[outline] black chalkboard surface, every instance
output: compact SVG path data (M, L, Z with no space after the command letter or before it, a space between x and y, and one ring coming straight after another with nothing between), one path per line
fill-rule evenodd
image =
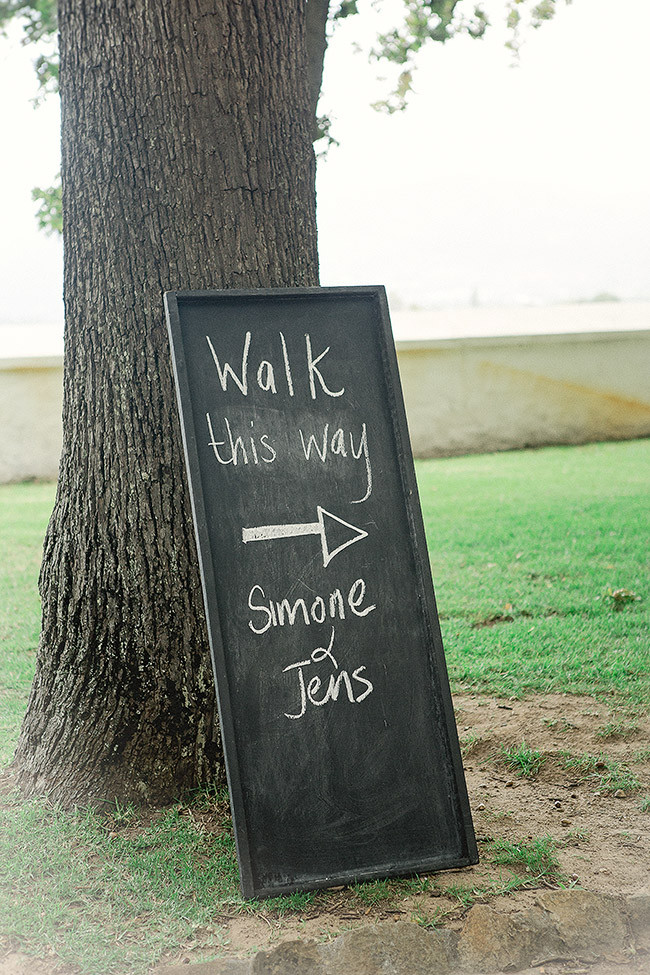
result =
M342 884L357 880L455 867L477 862L476 848L462 770L386 301L382 287L168 293L165 300L195 523L243 891L248 898Z

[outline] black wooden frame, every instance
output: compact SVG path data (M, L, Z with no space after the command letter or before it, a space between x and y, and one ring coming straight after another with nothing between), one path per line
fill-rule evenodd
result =
M298 890L323 888L386 876L401 876L460 867L479 862L456 727L416 480L396 355L384 286L360 287L192 291L166 292L164 300L199 560L210 647L212 659L242 890L246 898L274 896ZM410 864L387 864L385 870L374 867L366 872L356 870L314 879L309 884L289 885L258 889L253 878L233 716L225 665L226 651L223 642L216 596L213 555L206 519L196 435L193 421L179 307L187 303L238 299L265 301L295 299L327 300L338 296L366 298L374 301L380 326L379 339L384 376L390 399L389 407L407 514L430 657L440 680L440 692L449 744L463 846L457 859L434 857L418 862L417 870Z

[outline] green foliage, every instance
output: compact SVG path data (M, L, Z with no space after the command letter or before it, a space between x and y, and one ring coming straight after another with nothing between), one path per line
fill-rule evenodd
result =
M638 725L626 722L619 718L617 718L599 727L596 731L597 737L608 740L615 739L624 738L638 731Z
M22 44L33 46L37 52L34 64L40 92L33 101L38 105L50 94L58 93L59 87L59 58L57 40L58 25L56 0L0 0L0 34L6 35L7 25L13 21L19 23L23 31ZM35 188L32 192L32 199L40 204L35 215L39 228L49 234L60 234L62 229L61 187L60 174L53 185L47 188Z
M360 883L351 886L355 896L363 905L372 905L388 899L392 896L391 882L387 880L377 880L373 881Z
M477 733L471 732L470 733L461 737L459 743L463 757L465 758L472 754L478 747L482 741L481 737Z
M599 791L605 794L612 794L620 791L626 793L638 791L641 787L641 783L635 773L623 764L611 759L602 753L596 756L588 754L576 756L568 752L561 752L563 768L577 772L582 780L592 781Z
M393 63L401 67L394 89L388 97L375 103L374 108L389 113L404 110L412 87L413 75L417 56L423 47L430 42L444 43L455 36L466 35L475 39L481 39L491 24L481 4L476 5L466 0L403 0L404 16L399 25L379 36L371 54L373 60ZM560 0L507 0L504 9L505 23L509 34L506 46L517 61L528 30L536 30L544 23L553 18ZM572 0L563 0L568 5Z
M387 98L375 102L376 109L390 113L404 109L411 91L416 58L421 49L430 42L444 43L455 36L464 34L473 38L481 38L490 24L483 7L461 0L403 0L404 14L400 24L379 36L370 55L371 59L400 65L400 71L393 91ZM34 45L38 52L34 64L40 91L36 103L59 89L59 57L56 44L57 26L57 0L0 0L0 32L5 32L9 22L16 21L22 26L24 44ZM526 22L535 29L555 14L557 0L509 0L506 4L506 21L511 35L507 45L516 56L521 46ZM62 228L60 184L55 183L51 188L33 190L33 198L40 203L37 213L38 227L48 233L60 233ZM331 121L325 113L316 119L315 130L321 156L326 155L330 147L337 144L330 131ZM359 13L358 0L341 0L330 12L330 25L335 24ZM377 0L376 5L381 8L381 0Z
M506 840L493 842L485 847L484 856L497 866L504 865L515 867L519 872L510 871L510 875L505 877L499 875L498 879L481 881L474 884L452 884L447 887L439 887L439 895L455 899L464 908L471 907L475 900L508 895L535 885L542 879L546 883L564 885L565 880L554 852L556 844L549 836L526 843L512 843Z
M436 928L439 917L439 911L435 911L433 917L429 917L420 909L414 909L411 914L411 920L426 929L432 930Z
M348 17L359 13L358 6L358 0L342 0L338 7L333 13L332 18L335 21L345 19Z
M515 772L519 776L528 778L532 778L538 775L545 761L545 757L541 751L530 748L524 741L520 746L515 746L509 747L501 746L501 756L506 767Z
M620 302L621 300L617 295L610 292L598 292L594 297L590 299L592 303L597 303L604 302L602 303Z
M406 894L416 895L428 893L436 887L436 879L430 876L424 876L414 875L416 876L399 879L394 882L400 891Z
M49 53L42 53L35 59L34 66L40 89L40 95L36 97L35 101L38 105L47 95L58 93L59 89L59 60L57 51Z
M37 102L48 94L58 92L59 61L56 38L58 28L56 0L0 0L0 33L6 34L6 27L12 21L19 22L23 32L22 44L35 45L39 52L35 61L35 68L41 92Z
M536 30L555 16L558 0L508 0L507 5L506 23L511 35L506 43L506 47L510 49L517 60L525 37L526 29ZM565 4L569 5L573 0L564 0Z
M461 884L453 883L448 886L441 889L441 893L455 899L464 907L470 907L474 902L477 896L483 893L483 890L478 890L474 887L468 884Z
M279 916L283 916L293 913L298 913L304 911L314 902L317 894L313 891L305 892L294 892L290 894L267 899L264 904L268 910ZM259 902L251 901L248 905L249 908L256 908L260 906Z
M496 840L490 846L488 851L494 863L522 869L536 879L544 878L557 879L561 876L560 865L556 854L557 844L549 835L526 842L513 843L507 840Z
M39 204L36 214L39 228L48 234L60 234L62 230L61 183L60 174L57 174L56 182L52 186L45 188L33 188L32 193L32 199Z
M123 805L117 798L114 804L114 808L110 814L116 826L124 826L132 824L137 820L137 812L134 805L131 801Z
M341 144L332 136L331 132L332 120L328 115L319 115L316 119L316 132L314 142L318 144L317 158L325 157L331 148Z
M49 40L56 32L58 28L57 17L57 5L56 0L0 0L0 31L5 32L7 24L12 21L18 19L24 31L24 43L36 44L44 40Z
M374 108L390 113L404 109L412 86L413 72L416 56L426 43L431 42L443 43L459 34L466 34L474 38L481 38L489 25L488 17L480 6L476 6L471 14L466 14L464 0L403 0L405 9L404 18L401 24L378 37L376 46L371 51L371 59L386 61L402 66L394 91L387 99L376 102Z

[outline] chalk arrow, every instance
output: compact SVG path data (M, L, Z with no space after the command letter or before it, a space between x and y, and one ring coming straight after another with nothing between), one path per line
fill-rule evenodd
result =
M368 533L362 529L356 527L321 507L317 506L318 520L314 522L282 525L267 525L242 529L242 541L246 543L256 541L312 535L320 536L323 560L325 568L336 555L349 546L366 537ZM336 527L340 539L341 535L340 526L348 530L343 537L346 539L333 548L329 545L327 535L332 532L332 527Z

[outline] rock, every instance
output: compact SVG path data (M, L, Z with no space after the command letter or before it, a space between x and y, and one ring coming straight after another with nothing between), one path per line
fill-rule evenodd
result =
M650 892L646 893L641 893L627 897L626 902L628 917L633 937L640 947L646 948L650 947Z
M489 905L476 905L469 911L460 935L444 929L427 930L411 922L385 922L347 932L326 945L297 941L286 942L271 950L259 952L253 959L223 959L195 965L178 965L160 970L160 975L450 975L460 969L468 973L516 972L554 960L569 960L592 963L602 957L627 959L628 927L637 947L650 947L650 892L622 898L576 890L544 892L537 897L535 907L512 913L501 912Z
M172 966L167 966L158 970L158 975L250 975L250 961L246 959L229 959L223 958L207 962L184 964L176 964Z
M325 975L325 970L321 964L318 947L314 943L295 940L286 942L269 951L260 951L253 959L250 970L252 975Z
M475 905L468 914L459 939L458 950L461 963L465 969L474 972L517 971L558 957L561 946L553 925L546 914L538 908L510 914L501 913L486 905Z
M549 891L537 896L536 903L549 916L564 947L564 957L576 957L586 961L594 961L605 952L621 951L626 946L627 932L621 909L622 905L618 898L586 891L568 890L564 891Z
M435 930L428 931L414 923L403 922L385 922L343 934L330 944L321 946L320 951L326 975L446 975L456 964L455 938L452 932Z

